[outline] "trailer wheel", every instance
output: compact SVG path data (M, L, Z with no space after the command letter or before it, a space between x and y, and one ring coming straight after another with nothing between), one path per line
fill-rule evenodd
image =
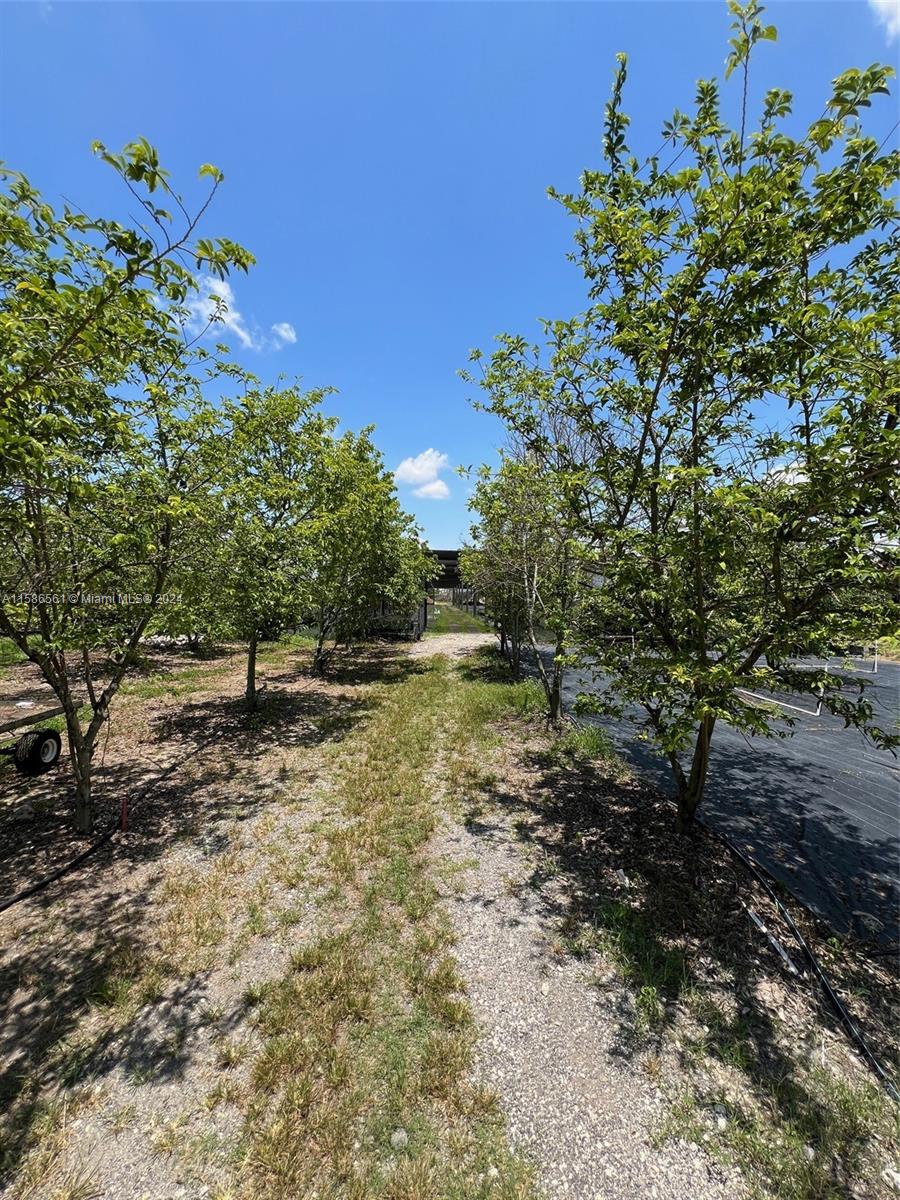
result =
M14 764L20 773L28 775L37 775L49 770L59 761L61 750L61 737L55 730L37 730L28 732L20 737L15 747Z

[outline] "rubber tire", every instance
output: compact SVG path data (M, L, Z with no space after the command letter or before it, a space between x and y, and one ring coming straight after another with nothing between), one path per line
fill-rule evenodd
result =
M60 735L54 730L34 730L22 735L16 744L14 758L15 767L20 773L31 776L35 776L50 770L59 762L62 746Z

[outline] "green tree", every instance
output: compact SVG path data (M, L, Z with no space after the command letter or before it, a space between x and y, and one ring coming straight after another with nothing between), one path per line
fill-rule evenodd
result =
M76 824L85 833L92 828L91 764L98 736L126 670L166 588L180 531L192 522L198 496L207 488L202 450L217 421L202 395L202 384L218 375L240 373L188 332L186 301L194 282L190 266L223 277L231 267L248 268L252 256L232 242L196 239L196 227L222 180L221 172L206 164L200 174L213 180L208 197L194 216L171 187L152 147L140 140L117 156L95 147L120 176L146 216L147 227L132 228L65 210L58 216L21 175L4 171L0 207L5 252L0 257L0 534L0 628L41 671L64 709L76 790ZM155 202L160 194L178 212L177 220ZM107 655L99 677L94 655L101 650ZM80 693L86 693L89 715L82 721Z
M483 471L469 505L479 518L471 533L479 554L463 558L464 578L482 591L492 616L499 621L502 647L508 639L514 673L518 673L522 639L529 644L545 694L549 720L557 725L562 717L562 689L567 655L579 617L590 564L579 540L569 501L569 475L560 447L572 450L571 442L558 427L550 437L531 436L528 447L518 447L505 453L496 473ZM554 652L550 664L546 664L538 646L549 638Z
M433 570L432 560L423 552L414 524L398 505L392 475L384 469L382 458L371 439L370 428L357 433L348 432L331 440L323 465L321 484L322 507L313 534L310 613L318 629L313 670L323 673L338 641L351 639L366 631L377 603L387 598L397 610L413 610L424 594L425 584Z
M301 393L298 389L266 389L249 391L243 398L223 405L224 432L212 448L220 485L216 498L220 506L220 521L211 523L217 537L217 562L207 577L213 594L201 601L202 613L220 612L230 632L248 643L245 698L249 710L257 708L256 669L257 646L261 636L275 637L289 625L298 624L311 601L310 584L316 573L316 533L330 502L325 489L331 446L330 434L336 422L316 410L330 389Z
M471 530L473 544L462 547L459 558L460 576L465 584L484 600L486 614L495 624L501 654L508 657L513 676L520 677L523 632L525 625L524 601L522 597L518 574L514 568L514 562L505 545L502 509L496 512L488 493L487 479L477 485L471 505L478 514L478 520Z
M775 87L765 94L752 132L750 64L756 45L776 36L753 1L729 6L735 21L725 77L737 75L739 123L731 129L722 116L718 81L700 80L692 114L677 111L663 129L664 166L658 154L640 163L625 143L629 120L621 108L627 62L621 54L605 122L603 169L584 171L579 194L556 196L578 223L575 255L587 280L589 307L578 319L546 323L546 352L506 335L483 372L490 406L528 444L541 444L548 414L573 422L582 436L566 462L580 541L597 563L598 581L582 623L582 646L609 683L602 696L584 701L596 708L636 713L644 732L668 758L677 785L680 825L689 827L704 793L714 728L720 719L750 734L782 729L747 693L774 688L823 696L825 706L885 746L897 740L877 725L861 683L851 695L836 674L797 666L798 656L873 637L896 623L900 256L896 199L900 154L863 128L862 117L894 72L878 64L837 77L821 114L799 137L790 134L791 93ZM617 636L633 627L635 644Z

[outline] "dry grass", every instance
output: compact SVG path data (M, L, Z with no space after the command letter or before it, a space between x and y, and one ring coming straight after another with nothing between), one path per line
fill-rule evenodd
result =
M231 720L228 754L176 755L175 772L156 785L133 815L131 831L100 857L44 895L5 914L0 977L8 1021L0 1039L0 1185L19 1200L88 1196L96 1185L79 1163L80 1132L72 1134L72 1112L96 1101L99 1083L126 1091L156 1081L176 1064L186 1066L197 1052L196 1030L217 1021L214 1008L191 1015L191 997L202 993L214 971L226 980L255 941L268 942L262 965L289 936L306 906L305 843L298 846L292 830L303 825L303 800L319 770L324 743L335 734L303 726L288 746L280 745L277 759L261 750L269 736L264 712L244 729L237 713ZM165 660L161 675L136 674L121 701L105 764L110 778L145 745L150 760L167 741L172 726L197 710L213 722L241 685L241 660L224 658L213 667ZM302 713L335 721L347 708L348 689L310 680L304 671L308 655L288 645L270 648L269 658L280 696L299 697ZM213 1069L231 1073L250 1052L239 1036L230 1036L213 1042ZM114 1095L102 1120L117 1134L141 1123L143 1105L133 1106ZM238 1090L223 1077L218 1102L235 1102ZM43 786L65 792L63 775L46 778ZM26 841L17 853L26 869L30 847ZM53 827L46 827L65 846L65 828ZM122 775L122 787L133 789L133 773Z
M447 711L455 704L454 680L445 661L438 658L404 681L380 692L374 715L364 730L345 745L332 793L338 814L324 832L324 855L331 887L327 932L295 953L290 972L262 996L256 1021L266 1041L254 1064L243 1185L262 1200L310 1195L356 1200L383 1197L393 1200L524 1198L533 1195L528 1169L508 1152L495 1101L470 1079L473 1022L452 954L452 934L437 897L426 845L435 827L438 751Z
M464 818L475 825L495 807L505 811L532 868L529 883L543 900L549 953L580 958L595 970L599 1006L617 1027L617 1051L647 1075L672 1103L660 1137L690 1138L714 1156L741 1169L751 1195L786 1200L831 1200L892 1195L881 1171L900 1162L899 1112L860 1061L813 979L791 977L770 945L751 927L744 905L750 905L789 947L791 939L771 901L716 841L699 830L688 840L675 836L672 804L614 763L602 739L578 730L552 739L515 696L522 685L506 683L517 718L491 721L491 709L503 702L477 691L463 703L456 777ZM869 958L865 948L836 937L787 896L783 897L856 1020L889 1068L897 1071L896 1029L900 1005L897 971L888 958ZM486 723L473 742L467 731L467 704ZM490 653L474 677L490 678Z

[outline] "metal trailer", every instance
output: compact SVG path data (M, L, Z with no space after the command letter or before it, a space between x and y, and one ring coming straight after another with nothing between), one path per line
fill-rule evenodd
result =
M12 757L16 769L22 774L31 776L38 775L50 770L59 762L62 746L60 734L54 729L31 728L45 720L64 714L63 706L41 707L10 720L0 721L0 738L20 730L29 730L18 734L10 745L0 746L0 754Z

